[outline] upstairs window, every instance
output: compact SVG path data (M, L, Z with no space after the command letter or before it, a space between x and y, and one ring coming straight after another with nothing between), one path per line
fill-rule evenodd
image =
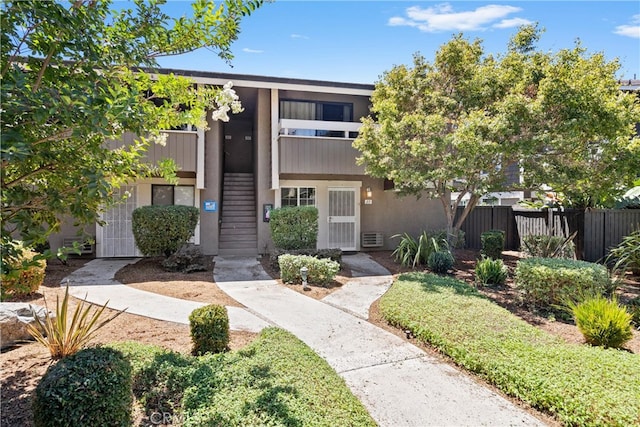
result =
M280 100L280 119L313 120L335 122L353 122L353 103L347 103L291 100ZM304 136L333 137L343 137L344 133L340 131L305 129L295 129L295 135ZM350 137L354 138L358 135L354 133Z

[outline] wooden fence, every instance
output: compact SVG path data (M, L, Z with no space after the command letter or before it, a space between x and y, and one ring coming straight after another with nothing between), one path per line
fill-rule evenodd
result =
M466 241L466 248L481 249L481 235L485 230L498 229L505 231L505 250L519 250L522 244L522 238L527 235L552 234L565 237L570 236L573 232L577 233L575 240L578 258L593 262L599 261L607 255L609 249L621 242L624 237L640 226L640 209L591 209L586 211L569 209L563 210L546 209L538 210L515 208L508 206L478 206L472 211L463 224L462 229L465 233ZM458 215L463 211L460 207Z

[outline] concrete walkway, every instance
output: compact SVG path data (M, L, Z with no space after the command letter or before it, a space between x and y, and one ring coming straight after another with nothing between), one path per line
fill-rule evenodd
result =
M354 269L355 279L320 302L279 285L264 273L255 259L235 257L215 257L214 279L220 288L255 314L294 334L325 359L345 380L350 389L362 402L381 427L429 426L540 426L544 424L499 395L480 385L461 372L425 353L417 347L366 321L369 305L382 294L391 283L390 274L362 253L355 257L345 256L344 261Z
M69 293L75 297L97 305L103 305L108 302L108 307L117 310L127 309L127 313L143 316L160 320L184 324L189 324L188 317L193 310L205 305L204 303L185 300L169 297L137 289L122 284L114 279L115 273L126 265L138 262L136 258L124 259L105 259L94 259L71 274L61 282L62 287L69 283ZM258 332L271 324L239 307L227 306L229 318L230 330Z

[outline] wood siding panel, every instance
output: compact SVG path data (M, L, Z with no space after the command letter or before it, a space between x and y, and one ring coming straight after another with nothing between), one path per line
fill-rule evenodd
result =
M280 150L280 173L319 174L364 175L364 167L356 165L355 160L359 152L352 147L352 140L321 138L290 138L282 137L279 144Z
M169 132L167 136L166 146L151 143L143 159L148 162L155 165L162 159L171 158L175 160L178 166L180 171L191 172L196 172L197 164L197 134L193 133ZM134 134L126 133L121 140L116 140L108 141L109 148L114 149L133 145L136 137Z

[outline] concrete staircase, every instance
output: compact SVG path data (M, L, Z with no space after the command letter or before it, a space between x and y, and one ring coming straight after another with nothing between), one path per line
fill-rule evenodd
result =
M253 173L225 173L223 186L219 248L219 254L223 256L238 255L252 256L257 254L257 233L255 191Z

